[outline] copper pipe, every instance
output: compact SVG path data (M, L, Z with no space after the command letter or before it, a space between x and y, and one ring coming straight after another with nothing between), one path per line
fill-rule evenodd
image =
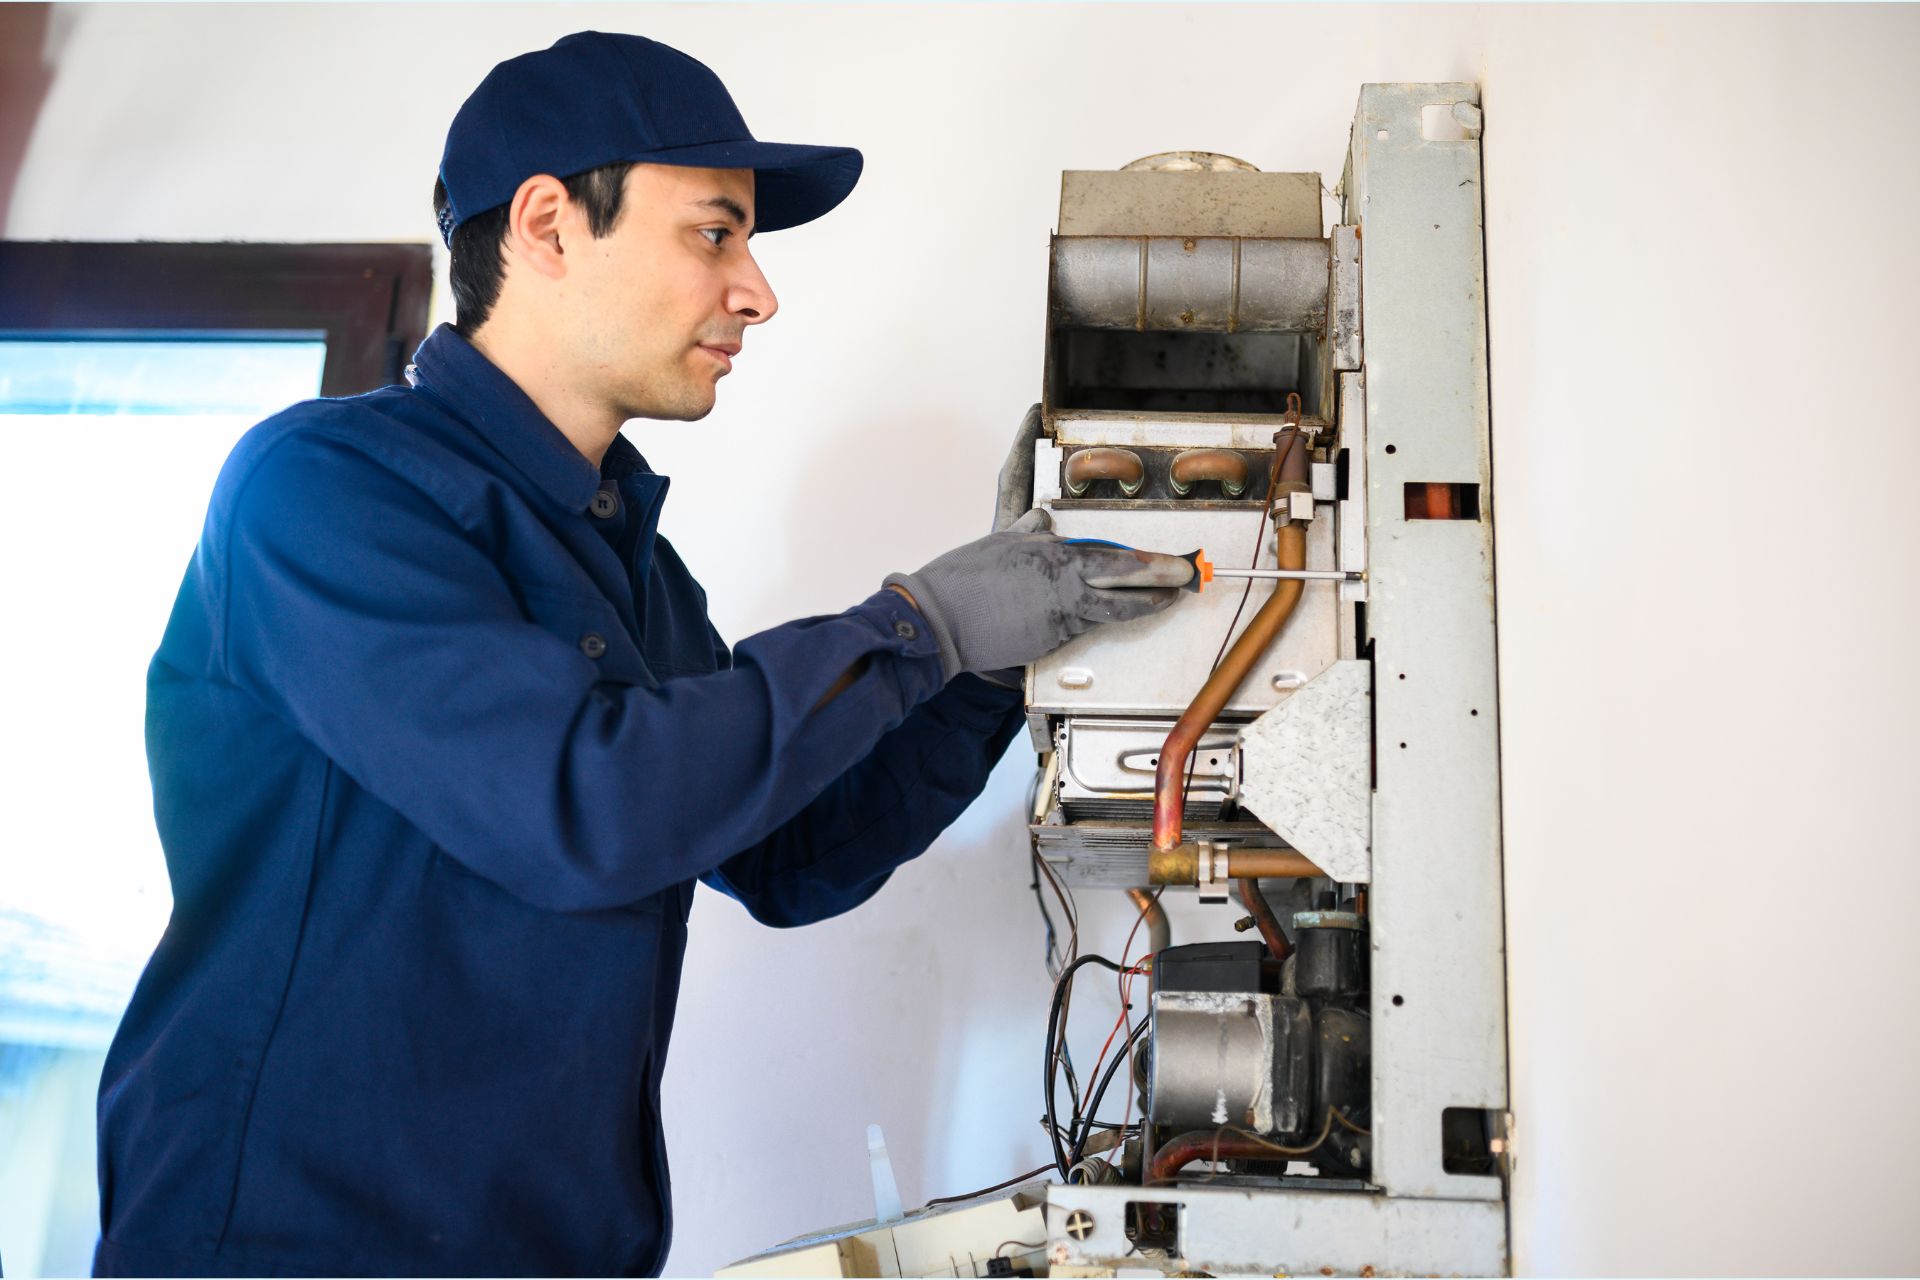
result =
M1292 946L1286 938L1271 908L1260 889L1256 877L1244 876L1235 880L1243 903L1253 919L1275 960L1283 963L1292 951Z
M1179 1135L1154 1152L1151 1162L1147 1167L1146 1185L1170 1181L1187 1165L1198 1159L1273 1159L1278 1153L1277 1144L1229 1130L1200 1130Z
M1277 636L1303 594L1302 580L1281 579L1224 658L1220 661L1166 739L1157 765L1153 827L1153 849L1167 851L1177 848L1182 839L1187 761L1204 733ZM1307 450L1296 429L1287 437L1278 465L1275 492L1284 484L1305 484L1309 473ZM1287 522L1275 530L1279 568L1305 569L1306 531L1299 523Z
M1142 888L1129 888L1126 893L1140 911L1145 920L1149 937L1149 953L1157 956L1171 945L1171 931L1169 918L1152 891Z
M1081 495L1092 481L1107 479L1118 481L1123 494L1130 497L1140 490L1145 480L1145 466L1138 454L1130 450L1112 447L1095 447L1080 450L1069 456L1065 464L1064 479L1069 492L1075 496Z
M1227 854L1227 870L1229 876L1236 879L1259 878L1275 879L1305 877L1323 877L1326 873L1297 851L1274 849L1235 849Z
M1218 861L1208 863L1210 880L1221 877L1233 879L1250 877L1271 879L1326 877L1326 872L1294 849L1224 849L1224 869ZM1202 865L1202 849L1194 843L1183 843L1170 850L1154 848L1148 850L1148 883L1157 886L1198 884ZM1221 854L1209 852L1208 858L1218 858Z
M1176 455L1169 468L1169 484L1175 494L1186 495L1197 481L1220 481L1224 494L1237 497L1244 491L1248 478L1247 458L1233 450L1211 448L1186 450Z

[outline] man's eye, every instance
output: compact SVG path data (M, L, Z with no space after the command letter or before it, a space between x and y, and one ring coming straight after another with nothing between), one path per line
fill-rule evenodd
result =
M712 237L711 243L717 247L721 245L725 239L733 234L731 229L722 227L700 228L701 235Z

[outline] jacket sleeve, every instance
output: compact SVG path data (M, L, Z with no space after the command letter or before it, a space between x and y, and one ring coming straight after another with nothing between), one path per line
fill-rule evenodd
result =
M762 923L779 926L805 925L850 910L873 895L897 866L919 855L977 796L1023 721L1021 696L965 674L921 706L791 820L703 877L707 884L739 900Z
M701 875L781 828L943 686L939 658L922 619L899 594L884 590L844 613L786 623L743 641L729 670L663 682L610 680L585 644L534 622L486 547L479 517L456 510L368 456L372 446L306 429L280 436L236 476L222 476L202 553L207 573L218 576L215 672L261 699L370 792L399 812L456 860L534 905L565 911L624 905ZM862 658L860 677L824 706L821 697Z

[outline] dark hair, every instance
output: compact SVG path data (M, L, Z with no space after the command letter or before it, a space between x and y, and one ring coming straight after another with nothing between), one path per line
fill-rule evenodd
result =
M456 228L451 238L450 283L456 306L455 330L468 339L487 321L498 298L504 271L502 252L508 226L509 205L503 204L470 217ZM618 162L572 175L563 181L569 197L585 210L591 235L603 238L615 228L623 209L624 183L633 162ZM436 177L433 200L436 219L443 218L449 202L444 182Z

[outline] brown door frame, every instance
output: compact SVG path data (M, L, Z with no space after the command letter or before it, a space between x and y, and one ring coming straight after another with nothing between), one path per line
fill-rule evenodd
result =
M118 243L0 241L0 334L136 335L145 333L260 334L324 333L327 347L320 392L324 396L354 395L398 382L407 359L425 337L431 284L431 248L402 244Z

